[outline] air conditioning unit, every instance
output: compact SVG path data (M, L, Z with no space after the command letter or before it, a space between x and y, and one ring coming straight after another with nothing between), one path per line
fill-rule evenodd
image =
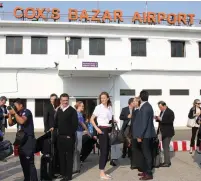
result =
M83 59L84 57L84 50L83 49L79 49L78 52L78 57L76 58L80 59Z

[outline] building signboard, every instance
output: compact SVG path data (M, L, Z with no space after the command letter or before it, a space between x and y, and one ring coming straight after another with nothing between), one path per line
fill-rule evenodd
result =
M82 67L96 67L97 69L98 65L98 62L82 62Z
M171 25L178 24L189 25L193 25L194 23L195 14L177 13L179 14L172 13L166 14L168 13L161 12L157 13L153 12L145 12L141 13L137 12L134 12L130 22L134 22L138 21L139 23L160 24L164 21ZM68 13L68 17L65 17L70 21L81 21L83 20L87 21L104 22L107 20L109 22L124 22L123 11L121 10L115 10L112 12L108 11L110 10L104 10L106 11L102 12L98 9L94 9L90 11L85 10L79 11L76 9L69 8ZM24 9L21 7L16 7L13 12L14 16L17 18L37 19L41 18L45 20L46 19L60 20L60 9L56 8L37 8L29 7ZM48 18L47 16L48 13Z

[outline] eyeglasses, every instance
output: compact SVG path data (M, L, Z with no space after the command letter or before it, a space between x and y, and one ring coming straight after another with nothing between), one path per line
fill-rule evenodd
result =
M195 104L201 105L201 103L197 103Z

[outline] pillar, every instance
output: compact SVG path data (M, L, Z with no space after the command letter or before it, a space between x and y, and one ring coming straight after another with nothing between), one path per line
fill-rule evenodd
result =
M113 85L114 83L113 90L113 111L114 119L119 122L118 123L119 129L121 125L121 123L119 118L120 114L120 89L119 85L120 87L119 83L120 84L119 80L120 76L117 76L113 77Z

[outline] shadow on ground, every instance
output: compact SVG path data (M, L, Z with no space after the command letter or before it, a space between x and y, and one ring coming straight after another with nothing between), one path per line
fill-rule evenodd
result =
M195 151L193 156L192 157L194 162L198 164L197 165L201 168L201 154L197 154L199 153L196 151Z

